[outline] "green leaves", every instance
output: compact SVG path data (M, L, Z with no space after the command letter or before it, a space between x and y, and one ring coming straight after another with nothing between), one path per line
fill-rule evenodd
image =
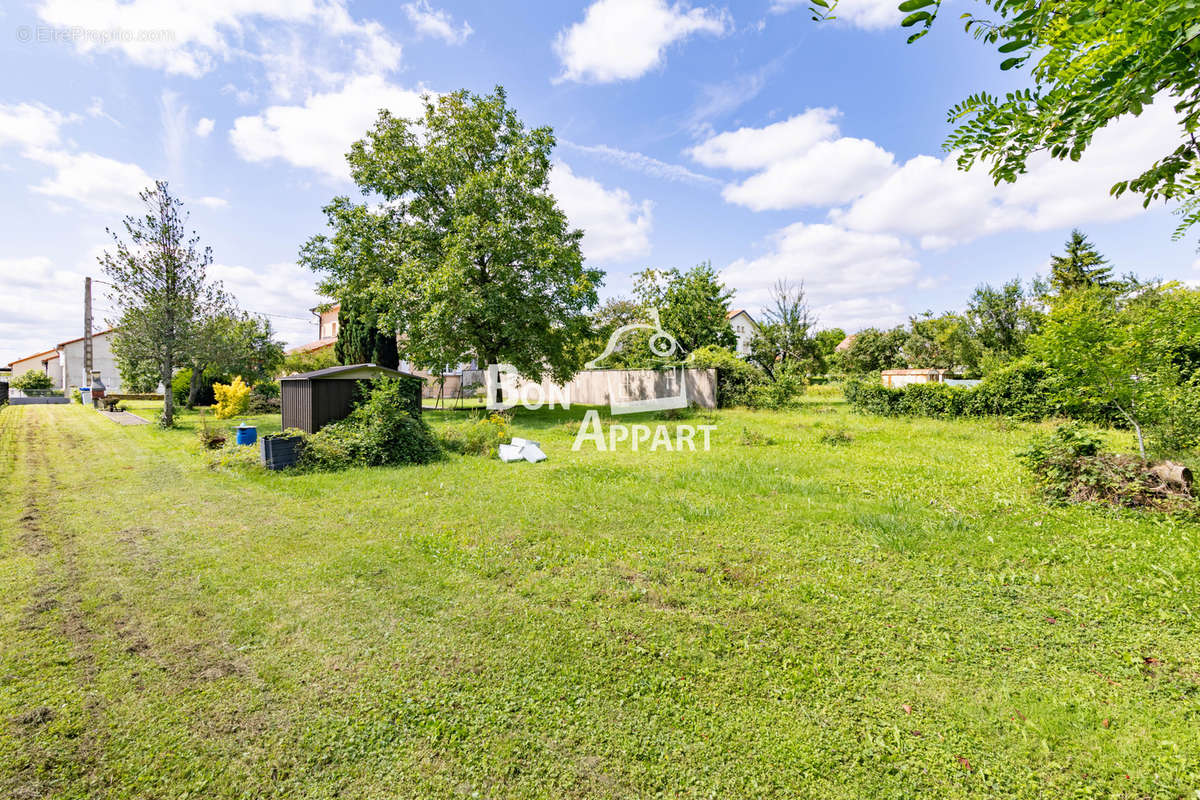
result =
M1200 149L1190 139L1200 126L1200 72L1195 67L1200 47L1200 0L1147 0L1135 4L1122 0L979 0L991 13L990 18L967 12L960 15L966 32L998 49L1002 72L1029 66L1032 85L999 99L977 94L954 107L947 116L957 127L944 143L945 148L957 152L960 168L967 169L984 160L995 182L1016 180L1025 173L1027 160L1034 152L1048 151L1054 158L1080 160L1096 132L1118 118L1141 114L1157 98L1176 103L1180 138L1187 142L1112 188L1115 195L1128 191L1142 194L1145 203L1162 200L1179 204L1183 230L1200 222ZM930 31L940 7L938 0L906 0L898 5L904 28L921 28L907 39L912 43Z

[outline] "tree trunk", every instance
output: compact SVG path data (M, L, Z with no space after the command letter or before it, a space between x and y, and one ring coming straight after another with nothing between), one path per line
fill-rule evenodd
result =
M1140 426L1132 414L1124 409L1118 404L1114 404L1134 429L1139 449L1140 458L1143 462L1147 461L1142 430Z
M172 370L171 359L168 357L163 365L162 372L162 381L164 388L164 405L161 422L164 427L170 427L173 425L174 411L174 406L172 388Z
M194 408L197 402L203 379L203 371L197 367L193 365L189 386L189 392L186 404L187 408Z
M1169 488L1190 493L1193 482L1192 472L1185 465L1167 461L1150 468L1149 472Z

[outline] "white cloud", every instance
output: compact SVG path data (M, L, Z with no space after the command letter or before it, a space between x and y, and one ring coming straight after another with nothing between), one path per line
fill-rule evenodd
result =
M191 201L203 207L215 209L228 207L229 203L226 199L214 196L202 196L191 199Z
M665 162L640 153L623 150L606 145L581 145L566 141L561 141L564 147L601 158L611 163L661 179L699 185L722 185L720 180L694 172L682 166Z
M197 122L194 129L195 135L201 138L206 138L213 131L215 123L213 119L201 117Z
M61 113L42 104L21 103L12 105L0 105L0 146L14 144L26 148L50 147L59 143L61 126L78 118L74 115Z
M898 27L904 15L896 8L899 4L897 0L839 0L835 13L834 25L839 22L853 25L862 29L875 30ZM799 8L807 9L811 0L775 0L771 7L772 11L780 13Z
M848 332L854 332L870 327L885 329L891 328L906 321L907 317L903 304L887 296L863 296L820 305L812 308L817 320L817 327L821 329L838 327Z
M163 147L167 165L167 174L173 178L179 178L182 174L190 130L188 119L188 106L180 102L179 96L176 92L165 90L161 93L160 116L163 129Z
M669 7L666 0L598 0L588 7L582 20L559 32L553 47L565 69L559 80L601 83L635 79L660 65L669 46L695 33L723 34L729 25L725 13L701 8L689 8L680 1Z
M1099 131L1079 162L1053 160L1047 154L1038 154L1028 161L1028 171L1014 184L994 185L983 164L967 172L958 171L953 154L942 158L921 155L909 160L877 188L844 210L835 210L830 216L836 223L856 230L899 233L920 238L922 246L935 250L987 235L1013 229L1040 231L1089 223L1122 220L1144 211L1136 194L1117 199L1110 197L1109 188L1118 181L1129 177L1178 144L1178 126L1171 106L1164 102L1148 108L1141 117L1122 119Z
M355 40L352 48L341 47L341 51L352 54L357 69L369 71L394 69L399 64L400 50L377 22L353 20L340 0L186 0L170 3L153 0L44 0L38 8L39 18L48 25L82 31L121 32L119 36L84 35L71 39L81 52L119 52L135 64L197 78L211 71L220 63L245 54L247 42L271 50L271 32L265 27L273 24L304 25L315 40L325 36ZM309 58L315 57L317 48L309 48Z
M417 0L417 2L406 3L403 8L418 34L441 39L451 45L463 44L473 31L470 25L464 21L461 25L456 27L452 18L446 11L432 8L427 0Z
M59 150L36 149L25 152L27 158L49 166L54 170L54 175L32 187L32 191L53 198L69 200L95 210L124 213L131 211L138 201L137 192L154 185L154 179L138 165L90 153L74 154Z
M709 167L722 167L743 170L767 167L786 157L805 153L818 143L832 139L839 132L834 120L840 115L836 108L812 108L783 121L760 128L745 127L711 137L688 151L692 158Z
M306 268L291 262L279 262L256 267L215 263L208 269L208 278L222 282L241 308L254 313L265 314L281 339L290 347L314 341L318 338L315 316L311 318L308 310L322 301L315 292L316 275Z
M652 226L652 206L649 200L635 203L627 191L619 188L609 189L594 179L578 176L565 163L557 162L550 175L550 188L567 217L571 226L585 231L582 246L586 257L593 262L620 262L648 254L651 248L649 237Z
M708 166L760 171L742 182L728 185L723 193L726 200L756 210L774 210L816 205L834 205L848 202L875 188L896 168L893 155L869 140L845 137L837 138L839 130L834 121L839 111L831 108L814 108L783 121L760 128L747 127L713 136L689 150L693 158Z
M7 364L14 360L52 349L56 344L79 335L82 327L82 299L84 274L95 274L95 261L90 258L71 269L63 269L47 256L36 256L0 258L0 283L5 289L5 312L0 318L0 364ZM97 315L101 313L101 303L97 303Z
M374 122L381 108L387 108L398 117L418 117L424 112L420 92L402 89L377 76L363 76L351 80L337 91L311 95L302 105L278 105L269 107L258 115L238 117L230 133L230 140L239 156L247 161L264 162L279 158L295 166L316 170L337 181L350 178L345 156L353 142L361 138Z
M892 155L871 141L852 138L842 138L829 142L821 142L802 155L781 160L741 183L728 185L722 194L727 201L746 206L756 211L786 209L800 206L829 205L847 202L875 188L896 168Z
M762 306L768 304L771 287L781 279L797 284L803 281L812 304L819 307L867 295L891 292L914 284L920 265L913 259L911 247L897 236L857 232L826 224L793 223L771 235L772 250L766 254L752 259L738 259L723 270L721 276L726 283L737 290L739 303L749 306Z

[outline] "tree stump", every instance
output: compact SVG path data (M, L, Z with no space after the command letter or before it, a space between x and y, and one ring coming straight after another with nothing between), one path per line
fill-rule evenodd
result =
M1193 483L1192 471L1182 464L1166 461L1151 467L1148 472L1162 482L1166 487L1189 494Z

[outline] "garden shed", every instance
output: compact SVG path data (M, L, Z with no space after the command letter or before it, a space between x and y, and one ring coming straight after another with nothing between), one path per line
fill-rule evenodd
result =
M346 418L351 412L358 399L367 391L372 380L379 377L399 377L411 384L411 401L409 410L415 417L420 415L423 380L418 376L373 364L360 364L332 367L311 372L281 377L282 424L284 429L297 428L309 433L314 433L327 424Z

